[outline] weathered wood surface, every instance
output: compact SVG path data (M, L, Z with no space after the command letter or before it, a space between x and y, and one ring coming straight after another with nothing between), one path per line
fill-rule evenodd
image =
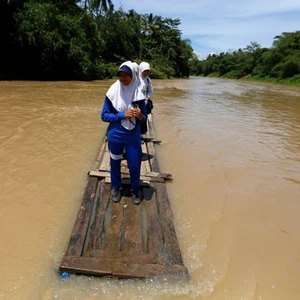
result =
M123 160L121 165L123 190L121 202L116 204L110 200L111 189L110 180L109 154L105 138L100 148L93 169L88 173L89 177L79 213L72 232L68 247L59 267L61 272L66 271L70 273L118 277L123 278L139 278L156 277L176 274L188 278L188 271L183 262L173 222L173 217L165 185L166 181L172 180L172 175L160 172L154 145L161 142L154 137L152 114L148 122L148 132L144 138L144 142L142 146L143 158L141 169L141 191L144 199L140 205L132 204L130 194L130 179L126 160Z

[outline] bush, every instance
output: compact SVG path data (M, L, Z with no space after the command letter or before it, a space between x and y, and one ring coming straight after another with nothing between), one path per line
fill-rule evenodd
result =
M119 65L121 64L100 62L100 63L97 64L96 71L96 79L101 80L106 79L110 79L117 76L117 74L119 67Z
M242 71L238 70L233 70L235 71L231 71L222 76L223 78L238 79L245 75Z

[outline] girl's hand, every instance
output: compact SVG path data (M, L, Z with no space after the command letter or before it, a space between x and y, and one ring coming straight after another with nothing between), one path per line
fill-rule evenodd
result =
M124 115L126 119L127 118L136 117L141 120L143 119L143 115L140 109L138 108L133 108L128 110L127 110Z
M133 110L133 115L139 119L140 120L144 119L143 118L143 115L140 109L141 108L136 107L138 108L131 109Z
M129 110L125 111L124 117L126 118L130 118L134 116L133 113L133 109L127 109Z

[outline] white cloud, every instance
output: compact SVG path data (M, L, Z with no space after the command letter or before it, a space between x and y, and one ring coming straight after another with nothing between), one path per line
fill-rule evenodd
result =
M250 1L232 0L200 0L187 3L181 0L155 0L147 1L127 0L123 3L119 1L125 11L132 9L141 14L151 13L165 17L178 18L182 21L180 28L183 38L189 38L196 53L215 53L226 52L230 49L234 49L245 48L252 41L258 42L263 47L271 47L275 36L279 35L283 32L294 32L300 29L300 0L254 0ZM119 5L115 3L116 9Z
M248 19L232 20L232 19L209 21L190 23L183 22L182 27L183 37L189 37L192 42L192 46L197 52L201 51L201 48L207 48L210 53L212 51L217 52L225 52L229 49L234 49L245 48L252 40L258 43L263 47L271 47L275 36L279 35L283 32L292 32L296 31L298 23L295 19L286 17L287 18L280 19L270 16Z
M225 1L221 0L200 0L187 3L181 0L153 0L149 1L129 0L123 1L119 2L125 10L132 9L140 13L152 13L166 16L175 15L182 16L186 14L191 15L197 14L202 17L234 17L257 16L257 15L274 13L288 11L300 11L300 0L254 0L250 1L232 0Z

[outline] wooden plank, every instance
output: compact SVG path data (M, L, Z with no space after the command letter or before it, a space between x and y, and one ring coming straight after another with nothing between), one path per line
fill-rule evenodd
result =
M144 177L144 178L140 180L140 185L143 186L149 186L150 182L148 179L150 178L148 177ZM122 184L123 185L130 185L131 183L130 178L124 178L121 180ZM106 177L108 178L105 178L105 182L108 184L112 183L111 182L111 178L110 177ZM156 179L155 181L161 180L159 181L163 183L165 181L162 179Z
M76 273L90 275L108 275L113 273L113 262L111 261L100 260L95 258L91 258L75 256L64 256L61 263L60 267L60 271L63 271L71 273Z
M107 237L105 246L103 249L115 252L121 250L121 242L123 238L124 232L124 224L123 226L124 220L124 205L127 205L124 203L124 199L121 199L121 202L117 203L112 203L114 202L110 201L110 211L107 211L107 216L105 216L109 219L109 223L107 228Z
M157 259L157 263L164 264L163 253L163 248L162 233L158 209L156 199L156 195L155 191L153 187L148 188L143 188L144 201L142 203L142 209L144 213L144 217L142 222L143 226L143 231L146 231L144 235L144 239L145 239L143 243L145 248L144 252L153 254Z
M180 249L175 230L173 220L173 213L172 213L168 197L165 186L166 185L158 183L156 186L156 193L158 200L159 198L158 205L158 209L160 213L160 221L162 232L165 252L164 253L168 255L165 258L168 264L174 264L183 265L183 262Z
M84 244L89 223L94 202L98 179L96 178L89 178L88 182L83 198L79 213L73 229L67 250L65 255L76 255L78 256L82 254Z
M157 160L155 148L153 143L147 143L148 151L149 155L149 159L150 167L151 171L155 172L160 173L159 165Z
M122 246L122 251L124 252L124 256L134 256L138 254L143 254L142 240L141 219L141 206L134 205L131 201L131 197L126 198L126 199L127 204L124 213L126 222L125 223L125 231L124 238Z
M129 176L129 171L128 167L127 160L124 160L124 158L121 162L121 174L125 174Z
M143 173L144 176L155 178L162 178L166 180L173 180L172 175L167 173L163 173L151 171L147 171L144 175Z
M167 180L171 180L173 179L171 174L165 173L154 172L152 171L146 170L144 174L141 174L141 178L146 177L151 177L151 179L147 178L145 178L149 180L153 179L162 178ZM89 170L88 175L94 177L103 178L110 177L110 172L106 171L90 171ZM130 175L127 173L121 173L122 178L130 178ZM160 179L158 182L162 182Z
M105 148L102 161L100 165L99 170L108 171L110 170L110 156L108 148L108 143L106 143L105 146Z
M149 167L148 154L146 145L145 143L141 145L142 150L142 154L141 171L141 175L143 176L148 171ZM148 169L147 167L148 165Z
M104 153L106 146L106 139L107 139L105 135L104 137L98 153L93 167L92 170L98 170L100 167L101 162L103 158Z
M88 174L89 176L94 177L103 178L110 177L110 172L106 171L89 171Z
M154 137L146 136L141 139L145 142L148 142L159 143L157 144L161 143L161 140Z
M90 235L89 240L89 245L87 251L84 255L89 255L90 251L94 249L104 249L107 236L107 221L107 212L109 205L110 190L111 190L109 185L107 185L103 180L99 182L100 189L99 194L96 212L95 219L91 227Z
M176 233L173 222L173 213L172 213L165 185L160 183L155 184L156 192L158 207L159 212L163 238L166 257L167 262L171 264L176 264L183 265L183 262ZM152 171L160 173L157 157L155 154L155 148L153 143L147 143L148 150L149 154L153 155L150 161Z
M155 255L156 254L140 253L131 256L127 255L126 254L125 256L123 251L115 251L105 250L93 249L90 253L89 257L100 259L104 259L106 261L120 261L128 263L139 263L143 264L144 263L153 264L157 263L157 259Z
M152 176L140 176L140 180L144 181L163 182L164 182L164 178L162 174L162 176L158 173L153 172L149 172L149 174ZM97 171L91 171L87 174L92 177L105 178L110 178L110 174L109 172ZM130 179L130 175L128 174L122 173L121 176L122 179Z
M101 259L71 256L65 256L62 261L61 266L61 271L66 271L70 273L77 273L89 275L109 275L117 277L126 278L148 278L161 276L168 275L177 275L182 276L185 278L189 278L188 272L186 267L179 265L174 265L170 266L166 265L148 264L131 263L127 263L116 261L106 261Z
M130 263L114 262L113 267L113 276L124 278L150 278L168 275L180 275L186 278L189 278L188 272L186 266L176 265L168 265L148 264Z

